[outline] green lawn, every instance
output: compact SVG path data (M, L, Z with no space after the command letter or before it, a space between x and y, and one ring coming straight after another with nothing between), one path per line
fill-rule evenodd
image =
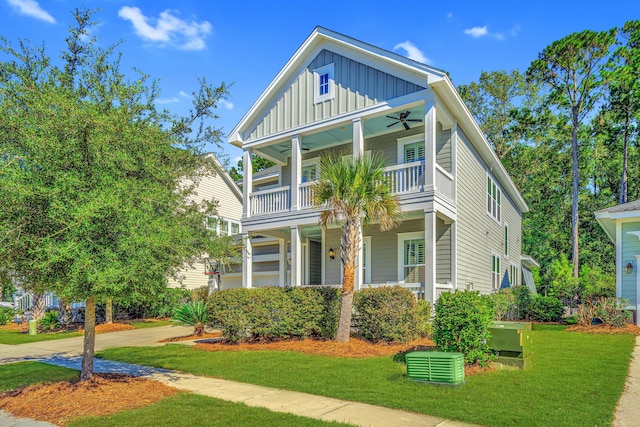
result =
M485 425L506 426L565 426L610 425L615 406L623 388L635 337L630 335L592 335L565 332L559 328L536 328L533 338L534 352L534 365L526 371L506 370L468 377L465 385L457 388L440 387L411 381L406 378L404 365L392 361L390 357L363 359L346 359L306 355L293 352L260 351L224 352L206 352L179 345L170 345L153 348L129 348L111 349L100 353L102 357L178 370L203 375L369 403Z
M31 335L14 330L0 329L0 344L4 344L15 345L33 342L37 342L81 336L82 334L78 332L41 333L35 335Z
M169 320L135 320L129 323L137 329L157 327L169 325L175 325L176 322Z
M125 411L104 417L88 417L75 420L68 425L76 427L85 426L96 426L105 427L109 426L152 427L169 425L173 427L188 427L201 425L212 426L259 426L281 426L286 425L305 426L345 426L346 424L331 423L295 415L272 412L266 409L251 407L242 404L228 402L208 397L181 392L173 396L142 408ZM31 384L70 380L78 378L78 371L38 362L21 362L0 366L0 392L11 390Z

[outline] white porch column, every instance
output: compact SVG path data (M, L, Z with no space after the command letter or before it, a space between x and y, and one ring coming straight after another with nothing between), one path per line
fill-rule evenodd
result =
M301 165L302 161L301 156L302 151L300 138L296 135L292 137L291 144L292 149L291 162L291 210L294 211L299 209L299 196L300 192L299 188L301 183Z
M451 133L451 170L451 174L453 177L453 185L452 192L453 200L456 201L457 199L457 160L458 136L458 123L459 122L455 121Z
M451 253L450 257L451 269L451 282L453 286L453 290L458 289L457 282L457 222L455 221L450 225L451 247Z
M245 149L243 152L243 217L248 218L251 216L250 195L252 192L252 153L251 149Z
M287 251L286 240L282 239L278 239L279 245L279 286L286 286L287 276Z
M436 146L436 106L434 98L430 98L425 100L425 169L425 186L433 188L435 184Z
M435 212L429 212L425 211L424 216L425 214L425 299L432 303L435 303L436 295L436 289L435 285L436 281L436 216Z
M300 286L302 283L302 245L300 231L298 226L292 226L291 229L291 286Z
M357 264L356 268L354 272L354 289L357 290L361 289L364 282L364 279L362 274L363 256L363 238L362 225L358 231L359 239L359 243L358 254L356 260Z
M364 141L362 125L362 118L357 118L352 120L353 126L353 156L356 157L362 156L364 153Z
M246 288L252 288L252 247L250 238L248 233L242 233L243 249L242 276L242 286Z

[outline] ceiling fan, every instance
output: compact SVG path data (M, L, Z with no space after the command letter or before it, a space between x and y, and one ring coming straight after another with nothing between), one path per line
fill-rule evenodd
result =
M279 148L283 148L280 151L281 154L292 150L290 146L289 147L285 145L278 145ZM308 151L311 149L308 147L301 146L301 150L304 151Z
M409 130L410 128L408 124L408 122L422 122L422 119L408 119L408 117L411 113L411 111L404 111L406 112L397 113L397 117L388 115L385 117L395 120L394 122L386 126L388 128L397 124L400 123L404 126L405 130Z

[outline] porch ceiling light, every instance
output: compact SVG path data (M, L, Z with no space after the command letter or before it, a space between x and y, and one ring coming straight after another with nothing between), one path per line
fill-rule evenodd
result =
M332 260L336 259L335 258L335 252L333 248L330 248L328 252L329 258Z
M633 266L630 261L625 267L625 274L629 275L632 274L633 270Z

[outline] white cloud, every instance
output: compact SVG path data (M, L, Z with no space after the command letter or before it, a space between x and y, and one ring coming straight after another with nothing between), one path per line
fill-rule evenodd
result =
M34 0L7 0L8 4L12 6L17 9L20 14L30 16L35 18L41 20L51 23L55 23L55 20L48 12L41 8L38 2Z
M403 49L406 53L408 58L422 63L429 64L431 63L431 60L425 56L421 50L416 47L413 43L409 41L404 41L406 42L399 43L393 48L394 50Z
M446 15L447 20L450 21L452 20L454 15L453 14L452 12L448 12Z
M464 33L474 38L479 38L488 35L488 29L487 25L482 27L475 27L467 29L464 30Z
M224 99L220 99L219 102L220 105L229 110L231 110L234 108L234 104Z
M136 7L123 6L117 14L123 19L131 21L137 35L143 39L163 45L164 44L172 45L184 50L201 50L206 48L205 38L211 31L211 25L207 20L200 23L193 21L189 22L180 19L174 15L177 11L166 10L160 13L159 18L151 18L143 15L140 9Z
M186 98L190 98L193 97L189 94L183 91L179 91L179 95L181 95L181 96Z
M170 98L158 99L157 98L156 103L161 104L167 104L176 103L180 102L178 98L176 97L172 97L174 98Z

